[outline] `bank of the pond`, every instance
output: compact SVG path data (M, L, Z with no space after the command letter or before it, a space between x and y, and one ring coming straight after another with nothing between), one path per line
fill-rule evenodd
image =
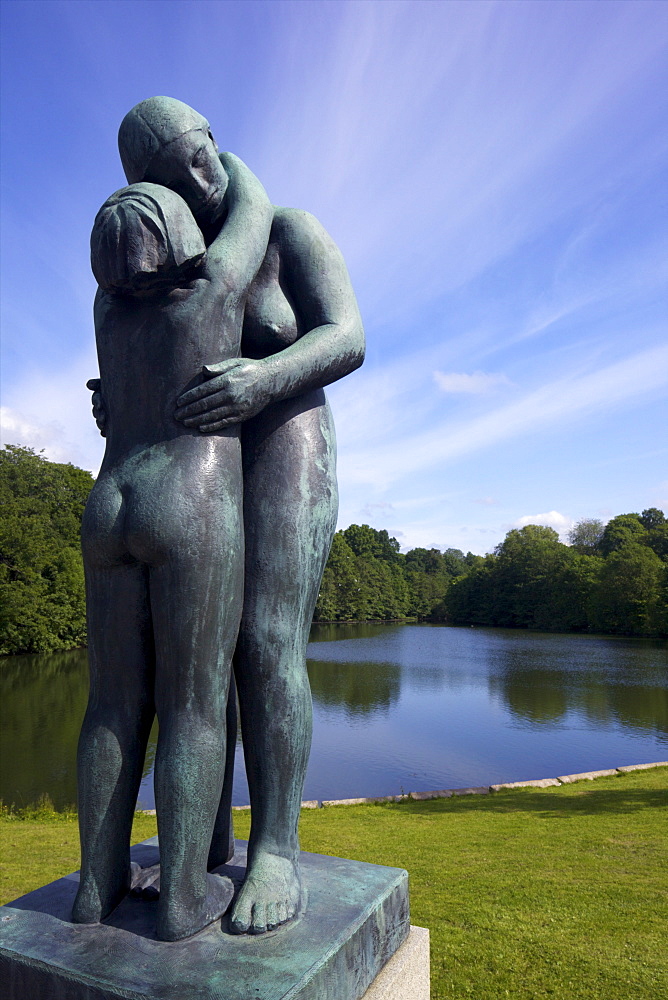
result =
M666 861L666 821L668 817L668 768L663 767L544 788L507 789L485 796L454 796L442 799L304 810L300 824L304 850L407 868L411 877L411 920L431 929L433 1000L453 1000L468 996L483 1000L508 996L522 1000L546 997L560 1000L654 1000L668 995L668 961L664 948L668 930L668 865ZM78 838L75 814L24 812L22 818L6 813L0 819L5 860L0 893L5 902L78 868ZM156 834L155 816L137 814L132 838L136 842ZM237 837L248 837L250 816L247 810L235 814Z

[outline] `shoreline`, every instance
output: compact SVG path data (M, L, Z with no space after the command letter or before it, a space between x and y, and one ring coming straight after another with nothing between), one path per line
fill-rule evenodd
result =
M648 770L668 766L668 761L664 761L622 766L613 768L545 778L500 783L484 786L445 789L422 792L410 792L397 795L374 797L363 797L334 800L306 800L301 803L301 809L316 809L350 805L367 805L392 802L415 801L425 801L456 796L475 795L484 795L510 789L559 787L581 781L620 775L636 771ZM233 811L243 811L250 810L250 805L231 806ZM136 811L144 815L156 815L156 809Z

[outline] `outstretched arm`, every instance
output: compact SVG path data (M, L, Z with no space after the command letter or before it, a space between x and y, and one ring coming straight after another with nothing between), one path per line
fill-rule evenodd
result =
M265 359L234 359L206 368L211 380L182 395L176 415L188 426L197 426L203 431L215 431L230 424L249 419L269 404L336 381L360 366L364 357L364 332L356 300L342 255L322 226L309 213L291 210L277 210L272 238L279 244L285 289L305 334L291 346Z

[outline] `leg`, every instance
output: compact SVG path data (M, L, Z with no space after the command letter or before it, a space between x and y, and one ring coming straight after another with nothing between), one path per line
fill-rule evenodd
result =
M225 765L225 717L230 678L231 659L238 628L242 590L242 536L240 524L223 526L205 517L188 525L188 536L165 564L151 569L150 588L156 646L156 675L155 698L160 730L155 767L155 787L161 861L157 932L161 940L177 940L191 935L221 916L231 901L232 889L229 881L207 873L207 861L222 788Z
M207 867L210 871L232 859L234 853L234 841L233 824L231 808L237 733L237 702L236 685L232 676L230 684L226 713L226 749L223 787L213 832Z
M299 851L298 830L301 798L311 742L312 709L305 654L312 616L336 521L335 444L331 416L321 391L270 408L244 428L244 512L246 531L246 578L243 615L235 661L252 815L247 877L232 912L232 930L261 933L295 916L303 896L298 864Z
M90 681L90 695L78 746L78 804L82 859L80 883L73 909L73 921L83 923L98 922L109 914L130 888L130 835L148 737L154 714L153 697L154 657L145 568L136 563L93 569L87 566L87 596Z

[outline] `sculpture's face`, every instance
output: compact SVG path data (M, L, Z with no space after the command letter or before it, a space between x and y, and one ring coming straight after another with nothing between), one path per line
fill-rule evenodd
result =
M195 218L200 224L209 225L219 219L223 211L225 194L229 180L219 158L216 145L211 135L199 130L192 130L176 138L152 158L143 180L166 186L177 192L187 203Z

